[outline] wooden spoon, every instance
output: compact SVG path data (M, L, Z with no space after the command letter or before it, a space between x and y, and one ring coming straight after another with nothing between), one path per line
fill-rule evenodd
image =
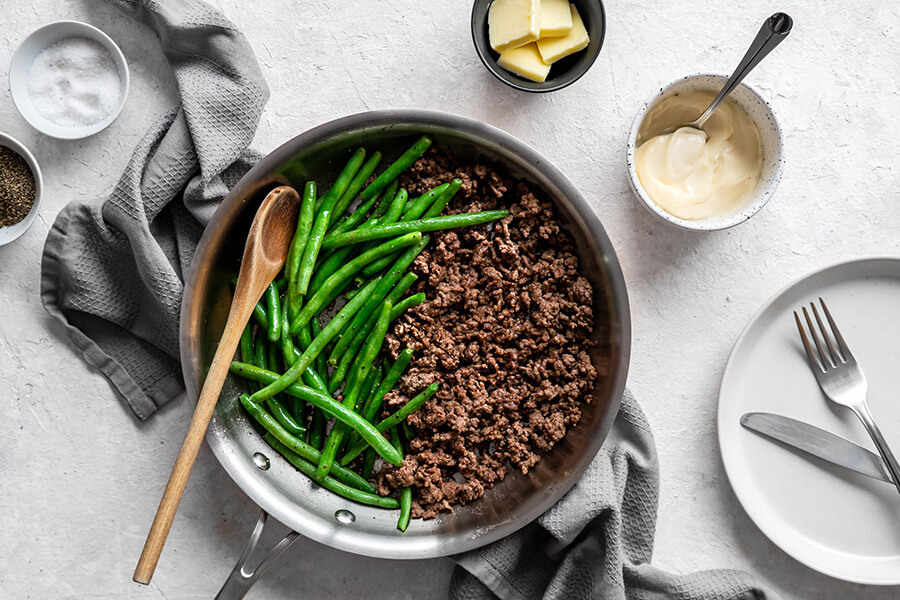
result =
M154 572L190 474L245 326L252 314L253 309L269 285L283 267L295 231L301 199L292 187L280 186L268 194L257 211L247 239L235 292L226 325L199 397L188 431L176 460L134 573L133 580L138 583L149 584Z

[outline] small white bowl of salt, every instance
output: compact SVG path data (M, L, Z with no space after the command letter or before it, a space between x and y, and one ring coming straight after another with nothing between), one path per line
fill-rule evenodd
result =
M60 139L81 139L95 134L106 128L116 119L125 103L130 81L127 63L120 49L105 33L86 23L67 20L48 23L30 34L13 54L9 72L9 80L11 95L20 114L35 128L48 136Z

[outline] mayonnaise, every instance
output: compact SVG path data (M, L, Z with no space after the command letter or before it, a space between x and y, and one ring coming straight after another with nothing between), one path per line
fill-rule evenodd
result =
M658 135L673 124L693 121L714 99L714 93L694 90L677 94L665 99L649 110L641 125L637 139L638 147L635 154L635 166L640 183L650 198L666 212L683 219L698 220L730 213L740 208L751 195L759 180L762 167L762 150L759 129L747 113L731 99L726 99L704 125L703 131L688 127L680 128L670 135Z

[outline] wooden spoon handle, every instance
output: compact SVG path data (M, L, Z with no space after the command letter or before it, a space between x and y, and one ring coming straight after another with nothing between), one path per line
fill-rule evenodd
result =
M249 318L249 314L235 314L246 312L242 305L233 305L222 337L203 386L185 438L172 470L133 576L134 581L143 584L149 584L155 570L194 463L203 440L240 339L243 325Z

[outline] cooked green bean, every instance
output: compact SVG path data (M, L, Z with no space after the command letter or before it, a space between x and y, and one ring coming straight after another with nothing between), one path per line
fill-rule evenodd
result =
M311 325L307 325L301 329L298 335L298 340L301 351L306 350L310 346L312 342ZM318 361L318 355L316 359Z
M364 148L358 148L351 157L343 168L329 192L317 200L315 207L316 214L318 214L327 203L330 203L329 210L331 210L350 184L354 176L363 163L366 153Z
M303 380L309 386L326 395L330 395L327 383L320 374L328 375L325 353L321 351L314 361L315 369L311 366L303 373ZM322 410L312 405L312 417L310 422L308 442L317 449L321 449L323 443L327 418ZM318 317L312 319L310 324L311 334L309 342L321 333L322 327ZM301 347L305 350L309 345L304 345L305 336L300 336Z
M391 316L391 321L397 318L410 308L426 302L426 293L420 292L404 299L394 307Z
M398 519L397 528L401 531L405 531L409 525L411 514L412 488L408 486L401 489L399 501L401 514Z
M274 345L265 344L266 356L266 368L271 371L276 373L281 372L283 363L279 359L279 355L278 348Z
M402 427L404 435L408 443L417 436L414 428L407 421L403 421L399 427Z
M277 381L254 393L254 401L264 400L283 390L291 384L295 382L312 363L318 355L345 324L365 302L375 287L376 282L371 282L366 289L346 304L303 353L300 357Z
M245 362L252 362L253 354L253 347L252 324L248 322L243 331L240 340L240 347L239 345L241 360Z
M380 197L379 203L373 211L372 214L367 222L378 219L386 213L396 193L399 186L399 181L395 179L384 190Z
M364 268L362 274L368 277L378 274L391 264L396 258L396 252L376 261Z
M325 433L327 422L327 418L323 411L316 409L312 416L308 441L310 445L314 447L318 450L321 450L325 440Z
M350 205L364 185L367 180L377 167L381 159L381 153L376 151L362 166L356 174L347 188L336 203L332 212L332 221L342 215Z
M461 187L462 183L461 179L453 179L450 185L435 201L424 215L422 218L426 219L438 217L449 203Z
M286 367L290 367L300 356L294 344L293 338L289 332L288 305L286 301L282 307L282 327L281 346L283 357L283 362ZM305 403L300 399L293 397L290 400L290 411L295 420L302 426L304 422Z
M371 298L351 321L347 328L341 334L340 338L329 356L329 363L337 366L340 358L355 339L359 339L359 332L367 322L371 321L374 328L374 315L394 287L404 276L406 271L429 242L431 238L427 235L422 237L418 244L407 249L396 260L389 271L381 279Z
M367 241L392 237L414 231L421 232L428 232L452 228L471 226L486 223L507 217L510 213L506 210L493 210L473 213L466 213L450 215L384 225L379 225L364 229L360 228L348 232L329 234L322 242L322 248L335 248Z
M258 367L263 368L268 368L268 364L266 350L266 344L263 338L263 333L261 329L258 333L253 355L252 363Z
M328 375L327 366L327 358L323 352L316 357L315 363L316 371L324 377ZM313 339L321 333L322 329L321 323L318 316L310 320L311 337ZM357 292L362 289L360 287ZM324 389L328 389L326 385Z
M306 428L302 426L288 409L281 399L274 397L266 400L266 406L270 412L284 429L293 435L299 437L305 437L306 432Z
M401 454L401 455L405 455L404 448L400 436L400 432L398 427L395 427L390 430L389 435L391 443Z
M315 462L319 459L319 451L313 448L287 431L259 404L253 402L247 394L240 394L241 403L250 415L272 436L291 450L305 459ZM334 477L361 490L374 491L373 486L354 472L348 469L341 471L334 469L330 474ZM392 447L393 452L397 450Z
M306 429L302 424L302 411L298 412L294 412L293 400L302 401L295 398L290 398L291 403L291 409L289 410L283 399L277 396L266 400L266 407L278 423L290 434L302 437L306 434ZM265 365L271 369L272 365Z
M266 310L262 302L258 302L254 308L253 315L258 324L262 330L267 331L269 325L268 318L266 314Z
M382 173L368 186L360 193L360 198L364 201L377 194L400 175L400 173L414 163L428 148L432 142L430 138L422 136L417 142Z
M419 394L407 403L400 409L383 420L376 425L376 429L383 432L399 424L428 401L436 392L439 388L439 383L435 381Z
M308 433L305 423L306 423L306 415L305 411L306 407L306 402L294 397L289 397L290 404L289 405L290 412L294 419L303 426L304 430L301 439L305 439Z
M364 383L374 365L375 359L380 350L389 325L392 306L389 302L385 302L380 312L376 326L367 341L359 359L355 375L357 379L347 392L342 404L350 410L355 408ZM323 449L316 471L317 477L322 478L328 474L346 432L345 427L337 423L330 433Z
M324 282L321 287L308 301L292 325L291 331L296 332L327 306L341 292L343 288L364 266L385 255L402 248L419 244L423 238L419 232L414 232L383 243L353 259L343 266ZM359 296L353 298L352 303Z
M310 387L292 383L284 392L290 395L299 398L323 411L329 417L337 420L359 434L367 443L372 445L383 458L392 464L399 465L400 459L383 437L370 422L364 420L359 414L327 395ZM231 372L242 377L265 384L277 380L278 373L234 361L229 368ZM319 456L315 459L309 459L318 462Z
M296 292L298 296L303 296L306 294L324 237L326 233L330 217L330 211L324 208L317 216L312 229L309 240L303 254L297 278Z
M370 372L374 370L374 364L381 349L390 322L393 306L389 301L385 301L379 314L375 328L369 336L357 362L356 377L357 381L348 392L347 398L343 401L345 405L356 410L360 401L365 401L370 390L365 391L365 382L368 378Z
M450 183L444 183L432 189L413 201L408 203L403 215L400 220L405 221L415 220L421 217L435 201L450 185Z
M311 233L315 214L316 188L315 182L306 182L295 235L291 244L285 269L286 276L288 281L288 298L291 305L291 312L299 311L299 295L297 287L297 281L301 260Z
M411 515L411 506L412 492L411 487L407 486L400 489L400 514L397 525L397 530L404 531L408 526ZM391 439L392 443L397 450L403 454L403 447L398 430L396 427L391 430Z
M439 383L433 383L406 404L396 412L378 423L375 427L381 432L385 432L400 423L424 404L435 394L439 386ZM368 447L366 442L362 441L355 446L341 459L340 464L346 466Z
M279 294L274 282L271 282L266 291L267 311L267 318L269 322L268 335L269 342L277 342L281 333L280 307Z
M392 390L410 362L414 351L410 348L405 348L400 354L370 398L367 402L361 414L365 420L373 423L383 403L384 397Z
M400 218L406 205L408 198L408 192L404 189L400 189L395 196L391 203L387 212L380 221L380 224L396 223Z
M353 410L358 413L362 410L362 406L368 399L375 386L377 380L378 382L383 374L383 368L379 365L370 370L366 378L361 387Z
M370 491L357 489L351 485L347 485L332 477L328 477L317 482L324 488L349 500L362 504L388 509L395 509L399 507L399 503L396 499L386 496L381 496ZM315 470L314 465L287 447L271 434L267 434L265 439L273 448L284 456L290 463L307 476L313 478Z
M326 383L317 370L310 366L304 373L302 377L303 382L308 386L322 393L327 395L329 394Z
M270 414L291 434L300 437L305 436L306 430L302 423L298 418L294 416L293 411L288 409L285 399L279 395L268 398L265 402ZM266 358L264 362L265 366L270 372L277 373L281 371L281 365L279 359L279 350L273 345L269 345L265 347ZM259 346L263 346L264 342L261 339Z
M294 363L297 357L296 350L292 336L290 333L290 322L288 318L288 305L286 301L282 308L282 321L281 344L284 363L288 368Z
M350 366L349 374L345 383L343 387L345 391L345 395L356 385L358 377L360 372L358 368L358 363L354 361Z
M371 398L378 386L383 381L386 371L387 359L383 359L371 372L371 385L365 387L363 395L361 394L355 408L356 412L361 414L364 407Z
M263 331L259 329L257 343L255 344L252 363L257 367L265 369L268 367L267 362L265 336ZM257 385L252 385L247 387L252 393L258 390L261 386Z

